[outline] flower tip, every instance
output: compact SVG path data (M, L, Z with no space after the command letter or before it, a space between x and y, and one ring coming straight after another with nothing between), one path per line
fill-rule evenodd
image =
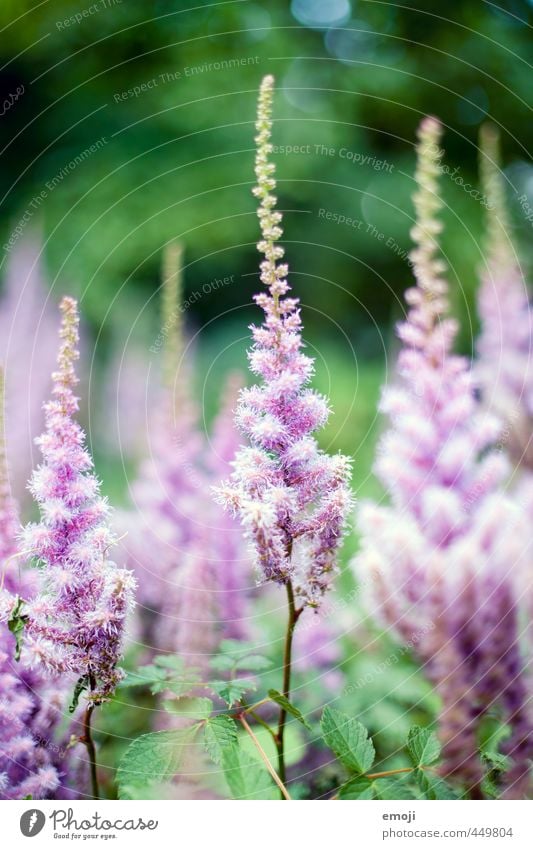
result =
M486 121L481 124L479 132L480 142L480 147L485 147L489 145L495 145L499 143L499 131L496 125L490 121Z
M70 296L64 296L61 300L59 307L61 311L65 316L77 314L78 307L77 300Z
M417 135L420 142L427 144L436 144L441 138L443 129L441 121L437 118L433 116L425 116L419 124Z

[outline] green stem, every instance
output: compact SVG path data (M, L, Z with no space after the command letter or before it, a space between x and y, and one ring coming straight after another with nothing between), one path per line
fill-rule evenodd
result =
M365 777L371 780L398 774L405 773L409 773L414 771L414 767L410 767L406 768L401 768L385 771L370 774L366 774Z
M290 699L291 678L292 646L294 629L302 610L297 610L295 604L294 593L291 581L288 580L286 586L287 590L288 606L289 612L285 642L283 665L283 694L285 698ZM285 709L281 706L280 711L277 733L275 738L278 757L278 771L282 784L286 783L285 751L284 746L284 737L287 713Z
M273 768L267 755L253 731L247 722L243 714L240 714L239 720L251 738L258 751L270 774L280 790L281 798L287 800L292 800L283 782Z
M272 701L270 697L266 697L256 702L251 705L246 705L245 702L242 702L243 706L243 712L244 714L253 712L259 707Z
M268 724L268 723L259 716L256 712L251 710L243 711L244 715L248 714L260 725L267 730L272 737L276 740L276 734Z

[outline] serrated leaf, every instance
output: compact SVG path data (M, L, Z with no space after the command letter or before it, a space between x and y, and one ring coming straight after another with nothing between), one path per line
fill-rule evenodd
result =
M413 726L408 733L407 746L407 751L415 767L429 766L434 763L439 759L441 751L441 746L434 732L418 726Z
M445 781L435 774L431 772L417 769L415 775L417 782L425 798L429 800L451 800L459 798L454 791Z
M220 644L220 653L238 659L247 654L252 654L257 652L257 646L250 642L228 639L223 639Z
M234 799L266 799L271 800L278 797L278 791L272 779L265 766L237 745L222 752L222 764L227 784Z
M120 799L130 801L142 800L145 801L159 801L175 799L176 791L176 785L170 782L153 782L143 785L122 785Z
M225 640L221 642L220 653L215 656L211 662L211 668L216 671L238 671L253 672L267 669L272 666L272 661L262 655L258 654L253 645L231 640Z
M229 707L238 702L247 691L256 689L256 685L251 681L247 679L237 679L228 681L216 681L210 682L209 686L226 702Z
M187 695L194 686L199 685L199 679L196 670L184 666L183 660L176 655L162 655L155 658L153 663L140 667L138 671L129 671L126 676L120 683L121 687L147 686L153 695L163 692L168 691L177 696Z
M27 615L22 615L22 608L25 602L18 596L7 623L9 631L15 636L15 649L14 658L16 662L20 660L22 645L22 639L25 626L28 619Z
M232 670L235 668L235 659L228 655L219 654L214 657L211 662L211 669L217 672L224 672Z
M365 776L357 776L349 781L340 788L338 795L339 800L367 799L382 800L410 800L416 798L412 791L403 779L386 778L376 779L370 779Z
M510 736L510 730L508 726L491 717L486 717L481 726L480 733L480 752L482 761L486 764L491 771L503 772L508 769L510 764L509 759L506 755L499 751L500 743Z
M387 778L373 780L374 798L380 800L411 800L416 798L413 792L406 783L405 779Z
M85 675L80 677L77 681L75 686L71 703L68 709L70 713L74 713L79 704L79 700L81 695L84 690L88 689L89 685L89 676Z
M193 741L200 725L196 725L189 728L169 731L154 732L140 736L131 743L119 764L117 772L117 782L119 790L119 798L131 798L131 793L127 788L142 787L155 782L169 781L178 773L187 752Z
M193 719L204 720L208 718L211 714L213 709L213 703L211 699L204 697L194 697L182 696L175 699L168 699L163 702L163 706L166 711L170 713Z
M368 799L373 799L374 797L372 785L372 781L362 776L357 776L349 781L341 787L338 793L338 798L341 800Z
M182 657L170 654L168 655L159 655L155 657L153 663L158 667L171 670L177 673L185 673L185 663ZM187 673L189 674L194 671L187 667Z
M481 759L490 769L499 772L504 772L510 767L510 761L507 755L497 752L481 752Z
M224 752L237 745L237 727L235 722L230 716L224 715L219 715L208 720L205 725L204 732L204 742L205 748L214 763L218 765L222 764L222 759Z
M177 697L187 696L193 688L199 686L197 681L185 680L178 680L172 679L155 685L150 689L153 695L166 692L171 693Z
M302 714L300 710L293 705L285 696L275 689L269 689L268 694L269 698L281 707L289 714L295 718L308 729L311 730L311 727Z
M321 726L324 740L345 766L354 771L362 774L368 771L374 762L375 754L374 746L368 735L368 731L360 722L337 710L326 707L322 715Z
M167 674L165 670L154 665L150 664L139 668L137 672L128 671L125 677L120 683L120 687L146 686L150 686L158 682L166 680Z

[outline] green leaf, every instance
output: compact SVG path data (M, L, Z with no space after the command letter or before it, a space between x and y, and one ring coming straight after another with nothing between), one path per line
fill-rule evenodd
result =
M147 686L153 695L166 691L170 692L177 696L185 695L195 686L200 684L196 669L185 668L183 660L175 655L162 655L156 657L153 664L149 664L140 668L137 672L128 672L124 680L120 682L120 687Z
M278 792L266 767L237 745L223 751L222 756L222 764L227 783L234 799L266 799L271 800L278 797Z
M373 783L374 798L380 800L411 800L417 798L409 787L405 779L389 778L375 779Z
M427 728L423 728L418 726L413 726L409 732L407 742L407 751L415 767L429 766L434 763L439 759L441 751L441 746L435 734Z
M300 710L293 705L285 696L275 689L269 689L268 694L269 698L280 706L289 714L295 718L308 729L311 730L311 727L302 714Z
M163 706L166 711L170 713L192 719L205 720L211 715L213 708L213 703L211 699L204 697L194 697L182 696L175 699L168 699L163 702Z
M506 771L509 767L509 758L504 754L499 751L500 745L510 734L510 730L508 726L503 724L493 717L485 717L480 729L480 751L482 761L488 766L489 770L498 773Z
M262 655L257 654L255 647L251 644L230 640L224 640L221 644L220 653L215 656L211 662L211 668L216 671L238 671L253 672L265 670L272 666L272 661Z
M240 659L243 655L256 653L257 649L256 645L250 642L228 639L223 639L220 644L220 653L226 655L233 657L236 660Z
M360 722L337 710L326 707L322 715L321 724L323 736L326 743L333 751L345 766L354 771L362 774L368 771L374 762L375 754L374 746L368 735L368 731Z
M230 716L224 715L219 715L208 720L205 725L204 732L204 747L215 764L220 765L225 752L237 745L237 727L235 722Z
M16 661L20 660L22 645L22 638L25 625L28 619L27 615L22 615L22 608L25 602L18 596L11 612L11 615L7 623L9 631L15 636L15 652L14 657Z
M341 800L366 799L373 799L374 797L372 783L370 780L362 776L357 776L349 781L341 787L338 793L338 798Z
M236 679L228 681L214 681L210 682L209 686L226 702L229 707L238 702L247 691L256 689L256 685L248 679Z
M77 681L74 689L72 701L69 707L69 713L74 713L78 705L80 697L83 691L89 687L89 675L85 675L80 677Z
M502 753L496 752L485 752L481 751L481 760L488 766L491 771L504 772L510 767L510 761L508 757Z
M224 672L234 670L236 663L234 658L227 655L219 654L214 657L211 662L211 669L217 672Z
M186 671L184 659L177 654L170 654L166 655L159 655L154 658L154 664L158 667L170 670L182 675L186 672L190 674L193 670L188 667Z
M415 775L417 782L425 798L429 800L451 800L459 798L454 791L445 781L435 774L431 772L417 769Z
M169 731L154 732L140 736L131 743L119 764L117 772L117 782L119 790L119 798L133 798L132 789L142 787L156 782L169 781L178 773L188 749L191 745L200 726L198 724L189 728Z
M363 799L384 800L410 800L416 798L413 792L407 785L405 779L384 778L371 780L365 776L358 776L351 779L340 788L338 795L339 800Z

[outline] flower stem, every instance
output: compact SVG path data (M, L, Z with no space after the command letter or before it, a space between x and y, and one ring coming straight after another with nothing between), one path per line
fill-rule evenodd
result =
M283 782L273 768L267 755L243 714L238 717L241 723L250 736L260 755L273 779L279 788L282 798L286 800L292 800Z
M285 698L290 699L291 678L292 646L294 629L302 609L296 609L293 589L291 581L289 579L286 584L289 612L285 642L283 665L283 687L282 691ZM285 784L286 780L286 775L284 741L284 736L287 713L285 709L281 706L277 732L275 740L278 754L278 770L281 781Z
M93 798L100 799L97 771L96 754L96 750L92 734L91 722L93 713L95 706L94 702L89 702L85 711L83 726L83 734L82 741L86 747L89 759L91 782L91 786ZM91 674L90 679L91 691L94 689L95 683Z
M404 773L409 773L414 771L414 767L409 767L405 768L401 768L380 772L370 774L366 774L365 777L371 780L383 777L387 777L393 775Z
M249 709L242 712L245 714L248 713L258 724L265 728L276 741L276 734L268 724L268 723L263 720L255 711Z

